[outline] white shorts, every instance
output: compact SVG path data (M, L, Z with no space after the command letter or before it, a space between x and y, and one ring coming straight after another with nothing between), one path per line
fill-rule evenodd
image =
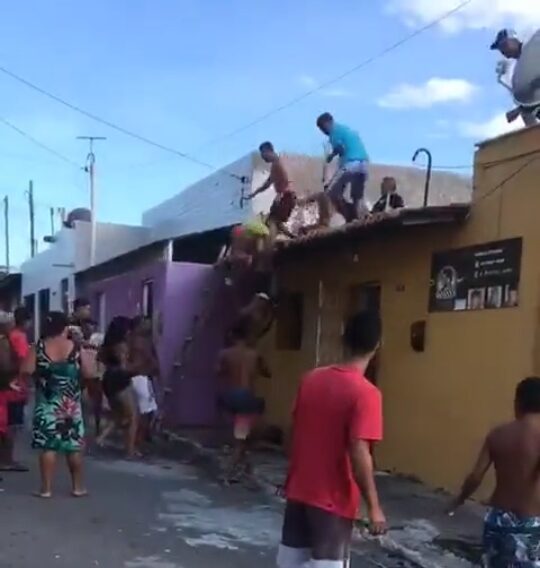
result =
M139 412L141 414L146 414L157 411L158 409L157 403L155 397L151 379L146 376L139 375L132 378L133 389L135 393Z

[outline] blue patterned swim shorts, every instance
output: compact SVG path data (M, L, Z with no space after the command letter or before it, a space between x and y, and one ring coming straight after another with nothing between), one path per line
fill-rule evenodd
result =
M491 509L486 516L484 526L483 544L485 568L540 568L540 517L526 518L521 518L514 514L495 509Z

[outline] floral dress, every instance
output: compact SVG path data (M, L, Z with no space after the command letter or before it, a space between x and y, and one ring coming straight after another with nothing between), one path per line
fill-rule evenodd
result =
M51 360L45 350L44 344L41 340L36 347L36 399L34 413L32 447L41 450L65 453L77 452L81 450L84 442L84 429L81 402L81 391L79 351L76 347L66 360L57 362Z

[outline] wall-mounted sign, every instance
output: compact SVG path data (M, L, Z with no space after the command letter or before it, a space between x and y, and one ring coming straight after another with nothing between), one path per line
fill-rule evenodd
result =
M459 249L450 250L433 254L432 260L429 305L429 312L437 312L494 309L517 307L519 299L518 295L521 265L522 238L487 243Z

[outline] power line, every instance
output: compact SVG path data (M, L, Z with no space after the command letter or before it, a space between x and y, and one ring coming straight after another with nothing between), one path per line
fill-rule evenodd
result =
M53 155L59 159L79 169L82 167L74 161L39 141L31 135L4 118L0 116L0 122L28 140L45 151Z
M437 170L471 170L474 168L473 164L469 164L467 165L434 165L432 169Z
M290 101L267 112L263 115L247 124L208 142L205 146L214 144L236 135L244 131L291 106L295 105L310 96L340 81L350 75L367 66L378 59L385 56L425 32L436 26L446 19L457 13L474 0L464 0L454 8L446 12L434 20L421 27L350 69L331 79L326 81L298 96ZM67 107L76 112L134 139L175 155L204 167L214 170L214 166L191 155L151 139L114 123L82 108L52 93L11 71L4 66L0 66L0 72L54 101ZM242 177L231 172L227 172L230 176L244 181Z
M265 113L247 124L229 132L222 136L213 139L206 143L203 147L215 144L238 134L264 121L274 115L300 102L314 94L331 86L352 74L371 64L378 59L383 57L427 31L435 27L448 18L459 12L475 0L464 0L452 9L433 20L385 48L376 54L369 57L353 67L337 76L324 82L283 104Z
M0 65L0 72L21 83L35 91L74 111L125 135L152 146L185 159L203 167L214 170L214 166L208 163L186 153L153 140L116 124L82 108L50 92ZM232 177L241 177L234 174L230 173Z

